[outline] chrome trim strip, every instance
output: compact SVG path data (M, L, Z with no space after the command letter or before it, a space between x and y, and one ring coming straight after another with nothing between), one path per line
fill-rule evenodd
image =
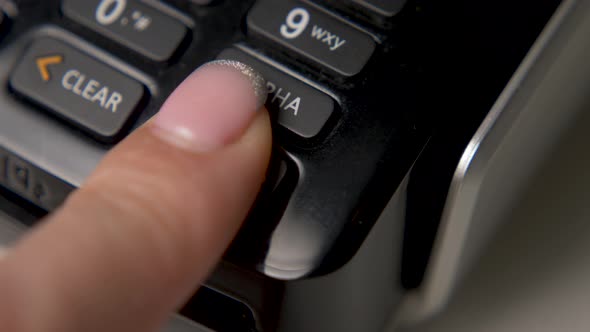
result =
M487 242L494 234L517 197L540 162L549 157L547 153L581 111L581 105L590 80L590 66L586 60L590 58L590 1L564 0L543 31L464 151L454 175L423 284L419 289L408 294L400 312L396 319L398 324L407 325L422 320L439 312L446 304L462 276L471 266ZM575 61L581 65L575 68Z

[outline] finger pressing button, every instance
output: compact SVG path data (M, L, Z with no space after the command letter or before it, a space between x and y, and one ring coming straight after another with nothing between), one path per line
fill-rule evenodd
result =
M257 59L235 48L224 50L217 58L236 60L247 64L263 75L267 81L268 96L266 106L270 112L275 115L279 124L296 134L304 138L310 138L318 135L334 112L336 104L332 98L325 94L300 81Z

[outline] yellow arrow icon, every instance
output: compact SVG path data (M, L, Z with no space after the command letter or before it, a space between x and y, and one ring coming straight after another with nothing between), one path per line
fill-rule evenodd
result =
M63 62L63 56L59 55L50 55L52 56L47 56L39 58L37 58L36 62L37 66L42 78L46 83L48 81L52 78L48 69L48 66L56 64L59 64Z

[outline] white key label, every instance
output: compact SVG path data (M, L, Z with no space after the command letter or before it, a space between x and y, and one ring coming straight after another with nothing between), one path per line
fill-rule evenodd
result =
M295 8L290 11L286 18L286 23L281 25L280 32L282 36L288 39L293 39L299 37L303 32L306 28L309 22L310 16L308 11L302 8Z
M300 37L305 31L309 25L311 17L308 11L303 8L298 7L291 10L286 17L285 22L280 28L280 34L287 39L294 39ZM319 26L314 24L310 32L310 37L314 40L318 41L327 45L330 51L335 51L345 44L346 40L335 34Z
M97 22L102 25L108 25L112 24L120 18L125 10L127 4L125 0L102 0L98 5L96 9L95 17Z
M100 104L100 107L113 113L117 112L117 109L120 103L123 102L123 95L119 92L115 91L107 86L105 86L96 80L87 78L86 75L75 69L71 69L66 72L62 78L61 84L64 89L73 93L92 103Z

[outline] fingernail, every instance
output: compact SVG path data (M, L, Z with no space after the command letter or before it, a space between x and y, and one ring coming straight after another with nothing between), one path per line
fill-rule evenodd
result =
M239 138L248 127L257 111L261 109L266 100L267 92L265 79L250 67L240 62L228 60L218 60L206 64L197 69L182 83L177 88L166 101L150 125L154 133L160 138L181 148L201 153L218 149L229 144Z

